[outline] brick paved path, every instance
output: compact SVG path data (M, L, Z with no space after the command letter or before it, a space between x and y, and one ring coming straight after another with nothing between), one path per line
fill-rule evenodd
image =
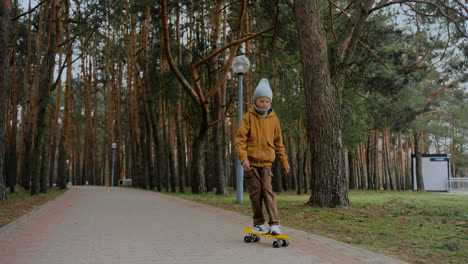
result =
M39 264L81 264L85 263L102 264L130 263L135 264L146 263L177 264L194 263L266 263L270 264L329 263L405 263L398 260L377 254L326 238L284 227L283 232L292 236L289 247L276 249L272 248L272 239L264 238L258 243L244 243L242 227L250 226L250 217L156 193L132 189L101 187L81 186L72 188L59 198L42 206L33 212L0 229L0 264L24 263Z

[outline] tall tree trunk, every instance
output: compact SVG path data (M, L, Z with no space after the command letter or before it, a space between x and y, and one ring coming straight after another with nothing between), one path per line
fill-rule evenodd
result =
M227 194L227 187L225 177L223 145L223 132L224 122L219 122L214 125L213 132L215 138L213 139L214 147L214 174L216 185L216 194L224 195ZM224 4L224 0L217 0L212 20L213 29L211 33L211 51L215 51L219 49L219 45L221 30L221 25L222 11ZM223 118L222 94L220 90L214 95L213 117L218 121ZM213 56L210 63L210 87L215 87L219 76L218 72L219 68L218 64L219 56Z
M364 142L360 144L360 176L361 174L360 180L360 184L361 188L359 189L365 190L369 189L368 182L369 173L368 168L370 167L369 163L368 154L369 151L366 147L367 144Z
M180 82L176 84L179 95L176 102L176 130L178 162L179 171L178 169L179 187L179 192L185 193L186 164L186 155L182 122L182 111L183 91ZM178 48L177 61L178 65L182 65L183 59L183 51L181 43L180 16L180 0L177 0L176 5L176 40Z
M123 78L123 68L122 63L123 65L121 54L121 45L118 45L117 52L117 82L114 86L115 90L115 94L113 98L114 102L114 109L115 113L114 114L115 124L113 128L114 130L114 139L117 144L117 147L115 151L115 172L114 172L117 176L117 178L121 178L123 173L122 164L122 157L123 143L121 135L122 135L121 120L121 103L122 97L121 90Z
M42 193L48 193L50 184L49 181L49 170L52 170L51 169L48 165L50 157L49 156L48 146L49 146L48 142L50 130L46 129L44 134L43 141L41 147L41 162L40 183L40 187L39 192ZM47 127L53 127L51 126L52 120L52 105L50 104L48 105L46 121Z
M170 169L172 177L171 178L171 192L176 192L177 190L176 191L178 184L179 178L177 174L177 167L176 162L177 164L176 149L176 141L177 141L175 133L175 118L174 116L170 116L169 123L169 138L168 145L172 147L169 149L170 165ZM170 109L173 109L172 105Z
M58 121L60 109L60 104L61 88L59 84L57 95L55 114L54 138L51 149L52 154L49 162L50 170L50 175L49 177L52 185L55 174L57 177L57 183L62 190L66 187L66 173L65 160L67 159L66 150L67 139L71 136L71 129L69 129L72 123L70 119L70 99L72 91L71 84L72 72L71 57L72 55L70 31L69 13L70 5L69 0L65 1L65 18L67 22L65 29L67 42L66 55L67 53L66 59L67 65L65 85L64 108L62 127L62 131L58 140L59 148L58 165L56 174L54 168L55 164L56 140L58 137Z
M82 118L81 120L82 112L82 100L78 100L79 104L73 107L74 109L74 116L75 116L73 124L75 125L76 135L74 151L74 163L75 167L74 172L76 183L78 185L82 185L84 184L83 179L82 169L83 161L81 142L81 130Z
M44 15L46 12L46 8L44 6L40 8L38 24L39 24L35 39L36 65L34 69L34 77L29 91L27 95L28 98L27 103L25 120L22 126L22 145L20 154L21 156L21 165L20 165L22 177L21 183L24 189L28 190L31 188L32 168L33 167L32 160L34 149L33 139L35 134L37 121L37 108L39 97L37 96L40 76L39 70L42 69L41 62L42 54L42 50L44 19Z
M368 132L368 138L366 147L367 147L366 155L367 165L367 180L366 185L368 188L366 189L373 189L373 190L377 189L374 182L374 177L376 169L375 149L374 132L372 130Z
M168 116L167 102L163 99L161 105L162 109L162 116L163 128L162 135L163 141L161 141L166 143L163 146L163 156L163 160L165 169L164 173L165 172L163 180L163 185L167 193L168 192L170 191L171 176L170 163L170 152L169 135L168 137L169 132L168 125L169 127Z
M293 150L291 137L289 134L284 142L286 148L288 152L289 161L290 165L290 173L286 175L282 178L286 178L286 183L287 187L284 189L295 189L296 187L296 155L294 155L292 150ZM285 132L284 136L288 135Z
M273 177L272 180L272 187L274 192L281 192L283 191L282 184L282 174L281 165L278 160L275 160L275 161L272 166Z
M163 142L167 142L164 139L164 115L162 103L163 98L159 95L157 102L157 118L156 123L157 121L158 141L160 144L157 145L157 153L158 177L157 189L161 192L163 188L167 186L165 183L166 175L168 169L166 160L167 160L166 150L167 145Z
M406 190L405 171L405 167L403 153L402 133L400 131L398 134L398 156L399 166L398 166L400 182L399 190Z
M83 66L84 82L84 94L85 116L85 144L84 142L85 150L84 164L85 172L85 181L92 185L95 184L94 180L95 178L93 162L93 149L92 145L94 144L93 140L94 136L93 137L94 132L92 119L91 116L91 106L90 99L91 101L90 84L90 77L85 68L86 61L87 60L83 59L82 68ZM62 176L61 185L61 189L65 183ZM63 157L59 155L59 159Z
M382 184L381 175L382 175L380 166L379 145L379 135L380 133L378 129L375 129L374 132L374 146L373 144L374 149L373 154L374 164L374 168L373 172L374 172L372 181L374 185L374 189L378 191L381 187L382 189Z
M297 163L298 170L297 171L297 194L302 194L304 187L304 169L303 164L304 154L302 142L303 137L302 136L302 118L299 118L298 125L299 128L297 132L297 148L295 151Z
M421 132L417 132L414 136L414 144L416 163L416 172L417 190L420 191L425 191L423 175L422 174L422 157L421 146L422 134Z
M5 176L8 180L10 187L10 193L14 193L15 191L17 171L17 136L18 114L18 84L17 71L16 54L17 46L14 44L11 55L12 56L11 87L10 93L11 115L10 119L11 121L10 138L9 136L8 151L4 154L9 156L5 158L8 160L8 164L4 164L8 169ZM14 23L15 30L13 42L14 43L18 43L17 42L19 31L19 22L18 18ZM18 1L16 0L14 2L14 16L16 17L18 14Z
M348 169L349 171L349 181L348 183L349 189L358 189L358 184L357 175L356 171L357 163L356 155L350 151L348 151L348 155L347 155L349 167Z
M411 164L412 162L410 150L410 145L411 137L408 133L406 136L405 143L405 154L406 152L405 161L405 182L407 183L406 188L406 190L410 190L412 188L411 184L412 178L412 168Z
M206 194L207 191L205 173L206 171L204 159L204 148L206 143L208 131L208 125L206 117L202 117L202 121L198 133L194 139L192 147L192 193L197 194Z
M310 186L310 174L311 168L310 163L311 157L310 150L307 149L309 148L306 148L305 152L304 165L303 163L304 169L304 179L305 177L304 184L304 192L305 194L309 194ZM309 144L305 144L306 147Z
M11 0L5 0L0 5L0 36L2 36L0 39L0 99L0 121L0 200L6 200L6 187L4 179L4 167L5 143L5 117L4 110L5 112L6 93L8 85L9 75L8 55L9 37L8 39L9 32L8 27L9 29L11 6Z
M229 186L229 180L230 168L228 160L229 156L227 148L228 140L228 122L222 122L222 140L223 164L225 164L224 168L225 182L226 187ZM222 36L223 36L221 45L225 45L227 42L227 12L226 8L222 8L224 9L223 14L223 27ZM226 104L227 96L227 80L223 84L221 88L221 105L227 108L227 102ZM224 62L227 58L223 57L222 61ZM229 109L224 110L227 112ZM226 2L224 5L226 6Z
M114 68L113 53L111 56L111 47L114 48L111 41L110 25L109 14L110 11L109 6L109 2L107 2L106 11L107 11L106 22L107 26L105 40L106 41L105 48L104 69L106 82L105 87L105 96L106 100L105 109L105 129L104 146L103 150L105 155L105 164L107 165L105 170L110 176L106 178L104 185L117 186L118 178L114 173L113 167L115 158L113 145L114 141L114 131L112 128L115 120L114 117L114 95L115 91ZM107 182L108 178L111 181Z
M233 189L237 190L237 168L236 168L238 163L237 160L238 159L235 152L235 143L234 145L236 133L235 128L235 124L238 124L239 120L238 121L239 116L233 115L233 116L230 127L230 134L231 146L230 150L231 156L230 155L231 169L231 185L235 188ZM235 94L236 87L234 84L234 77L232 76L235 76L234 72L231 72L231 80L232 94ZM279 186L281 187L281 179L279 182ZM273 184L274 188L275 184ZM277 191L278 189L274 190Z
M291 167L290 173L291 175L292 184L292 188L296 190L297 194L301 194L301 179L299 173L299 169L298 152L296 148L296 144L291 132L289 132L289 138L288 142L289 148L288 146L289 152L289 160Z
M44 143L43 138L46 128L46 113L49 102L49 96L51 89L55 64L55 58L57 50L56 43L57 39L56 35L57 31L56 28L57 24L56 19L59 8L57 0L47 3L48 7L48 41L46 53L41 64L39 81L36 96L33 100L37 108L37 115L35 125L37 130L34 137L34 145L35 143L32 167L32 176L33 174L31 189L31 194L34 195L39 193L41 169L41 155L42 149L40 144Z
M98 125L97 125L99 113L97 109L98 103L98 83L99 81L97 75L98 64L97 63L97 52L98 48L97 37L95 37L93 42L94 46L91 50L90 55L90 61L91 65L89 71L90 69L90 77L92 77L92 81L94 93L94 109L92 117L93 129L93 135L92 142L93 140L92 151L93 155L92 160L94 171L94 184L99 185L103 185L103 181L102 166L100 160L102 156L99 153L99 146L97 140Z
M49 143L49 161L48 165L49 171L49 181L50 187L52 187L57 174L55 169L55 165L57 148L57 141L61 138L58 134L59 126L59 120L61 101L62 88L60 81L57 87L56 103L54 114L53 130L49 137L50 138ZM61 59L58 60L61 61Z
M304 79L307 112L309 128L310 147L312 151L312 192L308 202L311 206L324 206L329 207L348 206L349 202L346 185L346 176L343 151L341 106L342 94L342 76L331 76L330 68L337 65L329 65L329 58L327 40L327 36L322 24L319 4L317 0L295 0L294 7L296 18L296 23L299 37L302 65L305 72Z
M389 148L387 139L388 137L388 131L386 130L382 130L382 140L381 138L382 146L382 170L383 184L383 188L387 190L391 190L392 188L392 184L390 174L390 170L391 164L390 166Z
M177 102L176 111L176 123L177 143L177 147L179 174L178 172L179 178L179 192L185 193L185 188L186 180L185 182L186 174L186 161L185 140L183 131L182 116L182 106L181 108L182 101L180 98ZM181 88L177 91L182 91Z

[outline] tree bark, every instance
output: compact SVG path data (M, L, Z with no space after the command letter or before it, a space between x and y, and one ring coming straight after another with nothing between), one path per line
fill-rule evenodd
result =
M349 176L348 187L350 189L358 189L357 171L356 166L357 168L357 161L356 156L358 156L350 151L348 151L348 155L347 155L349 167L348 165Z
M79 185L83 185L85 184L83 174L83 162L81 138L82 112L82 101L80 98L78 105L74 107L75 116L74 120L76 121L72 123L74 123L76 131L76 142L74 150L75 151L74 158L75 172L76 184Z
M35 125L37 130L34 137L34 143L32 169L31 194L34 195L39 193L40 185L41 163L41 143L44 143L43 138L46 128L46 113L49 102L49 94L53 87L52 86L53 74L55 66L55 58L57 50L56 43L57 38L56 35L57 32L56 27L56 18L59 5L56 0L47 3L48 9L48 41L46 53L41 64L39 81L37 89L36 98L33 99L34 103L37 107L37 115Z
M191 170L192 176L192 193L197 194L206 194L206 185L204 155L204 146L207 139L208 129L208 121L205 114L204 116L203 114L198 134L195 138L193 142L192 153L192 172Z
M115 158L113 146L114 140L114 131L112 128L115 120L114 117L114 96L115 88L114 71L113 54L111 54L110 50L113 46L111 41L109 12L110 12L109 6L109 2L107 2L106 11L107 12L106 21L107 26L105 36L104 64L105 82L105 99L107 103L105 105L105 130L104 145L105 165L106 163L105 170L107 175L108 172L110 176L105 180L104 185L117 186L118 178L113 175L114 171L113 172L114 158ZM109 182L106 181L109 179Z
M364 142L360 144L360 157L359 155L360 161L360 189L365 190L369 189L368 188L368 179L369 175L368 173L369 161L367 157L368 157L368 151L366 148L366 143Z
M416 163L416 172L417 190L420 191L425 191L423 175L422 174L422 160L421 143L422 133L418 132L414 135L414 144Z
M4 110L5 112L6 93L8 85L9 73L8 57L9 33L8 31L10 18L11 6L11 0L1 1L0 8L0 36L2 36L0 39L0 108L0 200L6 200L6 187L4 179L4 171L5 139L5 117Z
M50 131L46 128L45 131L42 141L43 141L41 145L41 160L40 183L40 187L39 192L42 193L48 193L49 191L49 170L51 169L48 165L49 158L48 144L47 144ZM47 127L52 127L51 125L52 121L51 114L52 105L50 103L48 106L47 115L46 120L47 118Z
M174 131L173 118L172 114L167 116L168 124L168 140L167 142L169 158L169 169L171 177L170 178L170 182L171 192L176 192L176 188L178 184L178 179L176 171L176 157L174 149L175 149L175 138ZM171 112L173 112L172 107L171 108Z
M278 160L275 160L275 161L272 166L273 177L272 180L272 187L274 192L281 192L283 191L282 184L282 173L281 166Z
M17 45L13 44L12 54L11 52L12 61L10 101L11 109L10 117L11 123L11 128L9 133L8 146L5 158L5 162L9 162L4 164L7 168L5 176L9 184L10 188L10 193L15 193L15 187L17 182L16 178L17 174L17 143L18 107L18 84L19 80L17 78L17 63L16 56ZM14 24L15 30L13 43L17 43L18 36L19 32L19 23L16 19ZM14 3L14 16L18 16L18 1L16 0Z
M223 145L224 138L223 123L225 122L218 122L214 127L213 133L215 138L214 141L214 155L215 157L214 162L215 168L213 177L216 177L216 194L224 195L228 194L225 176ZM215 12L213 20L214 28L211 34L211 47L212 51L216 51L219 47L220 34L221 30L221 19L222 9L224 5L224 0L217 0L216 3ZM222 93L219 89L214 98L214 115L216 120L221 120L223 117ZM218 70L219 70L218 63L219 56L217 55L212 58L210 63L211 71L214 76L211 77L211 83L210 87L216 87L216 81L219 77Z
M24 121L22 125L22 137L21 142L22 144L20 153L21 161L21 165L19 166L21 174L21 184L24 189L28 190L31 188L32 168L33 167L32 160L34 149L33 139L36 131L37 112L38 96L37 97L40 74L39 69L41 69L42 45L43 40L42 38L43 32L45 7L41 7L39 12L38 29L36 33L35 42L36 62L37 64L34 70L34 77L30 89L27 94L27 102Z
M311 184L312 192L308 202L309 205L325 207L348 206L349 202L346 185L346 176L343 151L342 134L341 100L342 94L340 84L336 79L332 80L330 69L329 60L327 37L322 24L319 4L317 0L295 0L294 7L296 18L296 23L299 37L301 57L304 72L304 79L310 146L312 153L312 179Z
M176 125L177 145L178 163L179 171L178 169L179 183L179 193L185 193L185 188L186 180L185 182L186 174L186 159L185 140L183 131L182 118L182 104L184 98L182 94L183 93L181 84L177 81L177 90L180 95L177 99L176 106ZM179 65L182 65L183 60L182 59L183 54L182 46L180 42L181 38L180 25L180 0L177 0L176 7L176 34L178 50L178 54L177 59Z

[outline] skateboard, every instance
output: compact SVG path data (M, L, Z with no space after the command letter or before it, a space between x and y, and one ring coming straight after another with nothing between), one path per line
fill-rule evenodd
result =
M273 247L276 248L282 247L286 247L290 244L289 243L288 239L290 239L290 236L285 235L281 234L280 235L262 234L257 233L252 231L251 228L243 228L243 231L248 234L250 234L244 237L244 242L247 243L256 242L260 241L260 236L267 237L271 237L276 239L273 243Z

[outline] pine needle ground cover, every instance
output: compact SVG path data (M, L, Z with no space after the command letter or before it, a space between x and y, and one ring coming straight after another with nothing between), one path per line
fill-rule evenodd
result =
M350 207L346 208L318 208L304 205L310 195L297 195L293 193L277 193L277 201L282 225L327 237L376 252L390 256L412 263L468 263L468 195L459 195L443 193L397 192L373 191L349 191ZM222 196L211 193L203 196L193 194L165 193L171 195L201 203L236 211L251 216L249 195L244 194L244 204L240 205L236 203L236 191L230 190L230 195Z
M25 214L35 209L46 202L54 199L65 192L65 190L61 190L58 188L54 188L50 190L50 192L45 194L41 193L40 194L31 196L29 190L26 190L20 187L16 187L16 192L12 194L7 193L7 200L0 201L0 227L4 226Z

